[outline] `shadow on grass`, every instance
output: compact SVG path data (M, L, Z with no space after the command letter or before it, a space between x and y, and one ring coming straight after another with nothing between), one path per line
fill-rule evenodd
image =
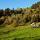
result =
M12 40L40 40L40 37L25 37L23 38L15 38Z
M7 25L0 25L0 29L5 27Z

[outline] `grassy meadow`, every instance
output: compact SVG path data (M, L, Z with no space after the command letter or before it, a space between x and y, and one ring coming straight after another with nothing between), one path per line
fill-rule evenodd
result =
M29 25L15 27L12 27L12 25L9 25L3 28L0 28L0 40L40 40L40 28L32 28L30 24L27 24Z

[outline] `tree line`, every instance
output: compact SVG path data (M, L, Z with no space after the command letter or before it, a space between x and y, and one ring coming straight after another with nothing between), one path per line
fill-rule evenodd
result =
M9 25L13 23L13 25L17 26L20 25L24 25L29 22L31 23L34 22L40 22L40 2L38 2L34 4L30 7L32 8L19 8L15 10L14 8L12 9L6 8L8 9L2 10L4 9L0 9L0 25L3 24L8 24Z

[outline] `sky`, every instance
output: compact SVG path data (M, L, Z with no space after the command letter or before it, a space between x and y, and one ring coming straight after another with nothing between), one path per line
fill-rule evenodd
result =
M33 4L39 1L40 1L40 0L0 0L0 9L10 8L10 9L14 8L14 9L18 8L22 8L29 7Z

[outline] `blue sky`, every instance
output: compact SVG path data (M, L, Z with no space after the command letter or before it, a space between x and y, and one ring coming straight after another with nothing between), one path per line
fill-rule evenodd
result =
M40 0L0 0L0 9L11 8L9 9L16 8L14 9L19 8L30 7L31 5L39 1L40 1Z

